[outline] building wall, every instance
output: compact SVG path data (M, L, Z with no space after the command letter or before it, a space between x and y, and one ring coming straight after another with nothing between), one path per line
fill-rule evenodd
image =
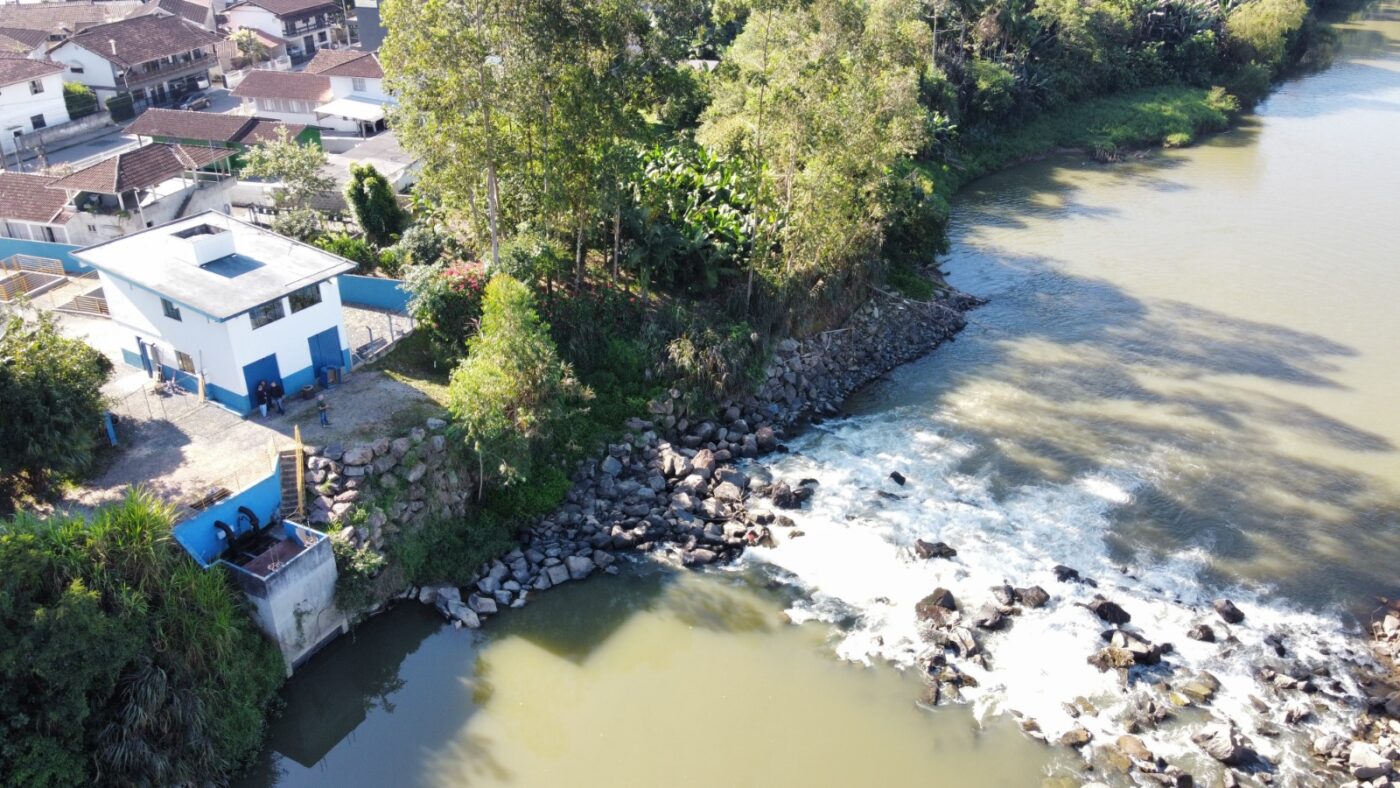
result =
M344 274L339 277L339 293L343 303L402 313L406 313L411 296L402 280Z
M89 86L97 93L100 106L105 107L106 101L118 93L115 71L111 63L100 56L72 42L68 42L61 45L50 54L49 59L66 67L67 71L62 76L63 80L75 82ZM81 73L75 72L75 67L81 69Z
M354 91L353 78L346 76L329 76L333 98L342 98L354 95L383 100L389 100L389 96L383 91L383 79L364 78L365 90Z
M222 521L237 533L241 533L237 523L239 506L252 510L262 523L278 508L281 498L281 474L279 468L275 467L270 475L254 482L242 490L174 526L173 532L176 540L201 566L208 567L216 561L227 545L220 537L220 533L214 525L215 521Z
M348 628L345 616L336 607L334 601L337 570L329 538L321 535L316 544L287 563L264 582L260 593L250 593L234 568L235 581L244 588L252 607L252 617L262 631L280 648L289 677L296 667L325 643Z
M226 12L231 29L244 28L253 28L278 38L283 38L283 24L277 17L267 10L254 6L244 6L231 9Z
M258 116L271 118L288 123L304 124L314 126L322 125L314 112L317 103L313 102L261 99L244 99L245 108L252 108Z
M35 131L32 116L42 115L47 127L68 123L70 119L63 96L63 73L56 73L42 77L39 81L44 88L41 94L31 94L28 81L0 87L0 148L6 153L11 153L15 150L14 130L18 129L23 135Z
M178 368L175 350L190 354L197 372L203 371L209 397L239 412L249 411L241 366L235 360L227 326L186 306L180 305L180 321L165 316L159 295L127 281L100 272L100 279L113 323L125 335L121 338L124 355L133 365L140 365L137 337L160 349L160 362L170 373ZM197 391L197 380L186 374L178 376L182 386L191 391Z
M278 366L286 392L291 395L303 386L313 384L315 379L309 343L311 337L333 327L337 327L341 345L343 366L348 367L349 350L337 282L334 278L318 284L322 298L321 303L293 314L286 297L281 298L285 317L254 330L249 314L240 315L228 321L227 328L239 379L233 392L247 396L247 387L242 378L243 367L271 354L276 353Z

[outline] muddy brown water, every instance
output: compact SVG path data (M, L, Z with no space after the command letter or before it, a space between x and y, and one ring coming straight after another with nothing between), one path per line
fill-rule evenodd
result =
M1006 654L985 706L918 707L920 681L881 659L903 619L882 628L883 611L908 592L899 545L913 534L958 536L964 562L946 580L958 594L976 594L1000 568L1034 578L1054 561L1078 561L1086 570L1121 565L1143 584L1115 586L1142 626L1166 634L1189 623L1199 602L1226 587L1243 596L1252 619L1282 630L1357 626L1375 594L1400 595L1400 227L1394 207L1400 174L1400 8L1389 5L1340 28L1346 46L1333 68L1286 84L1238 129L1191 148L1109 166L1064 159L1029 164L976 183L960 197L946 266L956 287L991 298L957 342L866 391L852 404L858 417L805 436L775 470L804 470L832 480L807 514L809 535L729 570L687 575L645 565L555 591L475 634L453 630L416 604L399 607L318 655L283 691L287 705L246 785L572 786L1032 786L1074 767L1074 758L1023 737L1009 713L1035 708L1082 674L1081 622L1027 618L1011 630L1040 635L1045 654ZM877 482L893 463L914 471L903 499L876 506L848 490ZM839 524L863 518L878 525L853 536ZM1148 743L1173 753L1168 734Z

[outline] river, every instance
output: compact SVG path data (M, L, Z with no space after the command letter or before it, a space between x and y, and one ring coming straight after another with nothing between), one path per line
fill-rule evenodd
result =
M1286 83L1238 128L1197 146L1107 166L1064 158L1021 166L971 185L958 199L945 269L955 287L990 299L955 343L897 371L850 402L853 416L809 430L769 470L785 478L816 477L820 491L795 519L806 535L748 553L736 567L693 575L644 564L552 592L474 634L451 629L418 605L400 606L322 653L284 688L287 707L246 785L1033 786L1083 766L1071 751L1039 745L1017 727L1030 718L1051 738L1077 724L1110 738L1133 695L1085 663L1103 625L1078 606L1094 589L1056 582L1050 568L1062 562L1095 579L1149 637L1177 645L1169 661L1184 673L1207 668L1223 682L1213 708L1234 721L1285 774L1300 770L1307 734L1343 724L1345 702L1321 700L1312 719L1277 736L1287 696L1254 710L1252 669L1271 660L1266 635L1282 635L1291 661L1344 663L1375 595L1400 596L1400 228L1394 209L1400 157L1400 9L1385 5L1366 20L1339 26L1346 45L1330 70ZM961 705L918 706L912 605L940 584L974 610L1001 581L1043 585L1057 600L986 639L990 668L966 667L980 682ZM1156 753L1206 773L1186 734L1204 715L1190 710L1143 737ZM1208 602L1226 594L1247 613L1229 648L1185 639L1191 624L1215 619ZM955 561L915 562L907 550L915 538L944 540L959 550ZM1103 711L1073 720L1062 704L1087 697ZM903 487L886 478L895 469L909 478Z

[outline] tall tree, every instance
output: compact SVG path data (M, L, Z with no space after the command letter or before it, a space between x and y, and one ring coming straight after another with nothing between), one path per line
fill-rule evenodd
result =
M370 163L353 163L350 168L351 178L346 187L346 200L357 222L364 231L368 240L377 247L388 246L403 231L404 215L393 190L386 178Z
M277 138L253 145L246 155L242 172L245 177L266 179L278 182L273 192L274 204L286 213L279 220L281 227L296 231L288 233L306 240L319 226L319 215L313 204L315 200L328 196L335 191L335 179L326 173L327 159L325 152L316 145L304 145L291 138L289 131L284 127L277 129Z
M80 340L63 337L51 315L41 314L34 320L26 320L17 315L1 317L0 330L0 403L4 403L4 418L0 418L0 501L7 500L6 488L28 487L32 492L45 493L51 477L70 478L87 469L99 444L104 403L101 388L111 376L112 364L106 357Z

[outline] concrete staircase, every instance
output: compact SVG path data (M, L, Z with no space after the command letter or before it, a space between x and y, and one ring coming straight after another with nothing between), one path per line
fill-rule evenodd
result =
M295 448L281 450L278 454L278 460L281 473L281 501L280 505L281 513L284 518L295 518L298 509L297 462L297 453Z

